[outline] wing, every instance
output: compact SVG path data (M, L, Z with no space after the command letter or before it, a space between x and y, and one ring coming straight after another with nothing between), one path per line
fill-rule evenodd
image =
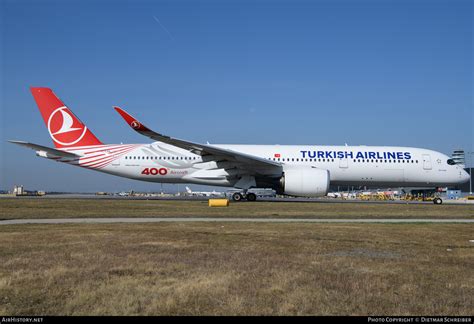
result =
M66 158L77 158L81 156L79 155L52 148L36 144L20 141L9 140L9 142L15 144L29 148L37 151L38 152L45 152L49 157Z
M264 158L227 149L221 148L207 144L202 144L174 138L155 132L150 129L119 107L113 107L123 118L129 126L139 133L154 140L172 145L192 152L202 156L211 155L218 161L229 161L239 163L241 168L243 168L250 172L261 173L262 170L269 169L273 170L281 168L281 164L277 162L264 159Z

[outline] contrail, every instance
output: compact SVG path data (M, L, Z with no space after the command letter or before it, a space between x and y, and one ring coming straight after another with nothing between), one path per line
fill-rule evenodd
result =
M156 16L153 16L153 17L155 20L167 34L168 34L170 38L174 41L174 39L170 32L168 31Z

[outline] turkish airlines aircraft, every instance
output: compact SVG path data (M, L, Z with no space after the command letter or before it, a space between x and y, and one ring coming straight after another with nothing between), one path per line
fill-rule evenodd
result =
M439 152L419 148L403 147L292 145L219 145L202 144L170 137L151 130L119 107L113 107L135 131L156 141L148 144L103 144L93 134L49 88L32 87L31 91L54 143L55 148L19 141L9 141L35 150L38 156L118 176L139 180L162 183L187 183L240 188L243 192L234 194L234 200L245 198L251 201L256 200L256 195L246 191L253 187L275 189L278 193L295 196L316 197L326 195L330 185L379 187L426 187L453 186L468 181L469 175L449 157ZM434 203L443 203L440 199Z
M208 197L215 196L225 196L225 192L219 192L215 191L215 190L211 192L207 191L192 191L188 186L185 187L187 194L191 195L195 195Z

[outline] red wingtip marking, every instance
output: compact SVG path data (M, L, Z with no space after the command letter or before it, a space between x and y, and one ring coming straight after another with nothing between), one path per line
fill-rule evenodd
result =
M114 109L119 113L129 126L138 131L144 131L149 130L148 128L143 125L136 119L132 116L122 109L116 106L114 106Z

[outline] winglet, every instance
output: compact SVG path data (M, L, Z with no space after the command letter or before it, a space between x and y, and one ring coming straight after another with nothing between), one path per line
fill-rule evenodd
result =
M138 132L146 131L150 131L150 129L149 129L132 116L128 113L119 107L115 106L113 108L119 113L128 125Z

